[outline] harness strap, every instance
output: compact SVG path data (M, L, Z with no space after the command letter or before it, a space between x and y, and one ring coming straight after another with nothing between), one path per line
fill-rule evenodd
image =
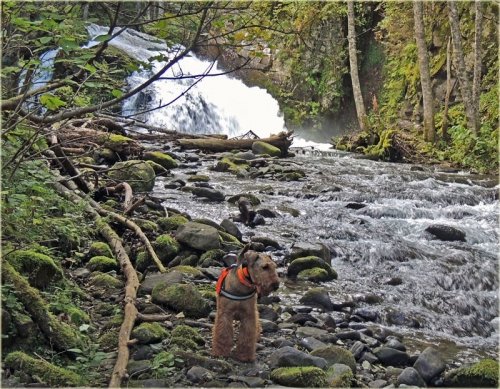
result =
M248 299L254 296L256 292L255 285L251 282L251 278L247 268L239 267L236 272L239 281L244 285L248 287L253 288L253 290L250 294L241 296L232 294L228 292L224 289L224 285L225 279L231 270L237 266L236 263L230 267L223 269L217 281L216 286L216 291L217 295L221 295L229 299L234 300L239 300L239 301Z

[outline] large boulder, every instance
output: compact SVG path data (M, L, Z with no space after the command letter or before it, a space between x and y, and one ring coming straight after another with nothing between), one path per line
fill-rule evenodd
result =
M413 366L418 372L423 379L428 383L435 377L442 373L445 369L446 365L442 357L437 350L432 347L427 347L419 356L415 362Z
M317 387L327 387L326 373L320 368L312 366L306 366L304 367L284 367L273 370L270 377L273 382L288 387L302 387L306 388Z
M204 251L221 248L221 243L217 229L211 226L204 224L193 222L188 222L178 227L176 234L176 239L181 242L192 248Z
M183 312L188 317L197 319L199 318L206 317L210 312L210 307L207 300L205 300L197 289L192 284L176 284L168 286L164 284L157 284L152 291L152 301L157 304L162 304L177 312Z
M111 168L108 173L109 178L119 182L128 182L135 192L149 192L154 188L155 180L155 174L154 170L147 162L139 160L128 160L130 161L119 162L115 163Z
M395 349L390 348L388 347L382 346L373 350L374 354L380 361L384 366L399 366L403 367L407 366L410 360L409 355L405 352Z
M426 387L426 383L415 368L411 367L408 367L403 370L399 376L398 375L397 382L398 386L403 385L413 386L420 387Z
M176 239L171 236L167 234L164 234L157 237L155 241L153 242L153 246L157 254L159 259L161 260L163 264L167 264L179 253L180 249L180 244Z
M337 274L331 267L331 266L322 259L316 256L309 256L295 259L291 262L287 270L287 275L290 277L295 277L301 272L307 269L319 268L324 269L327 273L327 280L332 280L337 278Z
M298 258L310 256L316 256L321 258L328 264L330 264L331 258L331 253L329 248L325 244L319 243L299 242L295 242L293 246L292 250L290 254L290 262Z
M335 307L333 303L330 298L327 290L323 288L310 288L301 298L299 303L306 305L320 308L324 309L328 311L334 310Z
M339 346L331 345L324 346L326 347L316 349L310 353L314 356L320 357L326 360L329 366L336 364L341 364L349 366L353 372L356 372L356 361L353 355L350 351Z
M13 267L16 270L27 277L31 285L37 288L45 288L52 282L62 279L63 275L61 268L57 265L51 257L32 250L17 250L7 255L6 259Z
M161 341L166 338L168 334L166 330L158 323L154 322L155 323L143 323L136 327L132 332L132 337L138 340L139 344L144 344L157 343Z
M492 359L484 359L470 366L463 366L457 369L455 369L446 374L445 379L445 385L453 387L471 387L475 388L482 387L491 387L498 388L499 382L499 362Z

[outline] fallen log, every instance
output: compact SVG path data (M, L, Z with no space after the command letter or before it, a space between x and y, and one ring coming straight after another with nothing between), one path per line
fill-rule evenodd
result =
M252 148L252 145L257 139L226 139L206 138L200 139L178 139L177 142L183 149L200 149L205 151L220 152L230 151L236 149L242 149L247 150ZM280 132L282 133L265 138L258 139L260 141L268 143L280 149L283 157L288 155L288 150L292 143L293 137L293 132Z

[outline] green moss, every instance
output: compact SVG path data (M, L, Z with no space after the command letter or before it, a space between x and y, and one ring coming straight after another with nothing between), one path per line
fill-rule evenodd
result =
M59 367L40 358L34 358L22 352L11 352L5 359L6 366L14 370L17 370L34 378L38 378L43 383L53 387L80 386L84 385L84 379L72 371Z
M75 306L71 306L66 309L66 312L70 318L71 322L79 326L86 323L90 323L90 318L88 314L79 308Z
M157 222L161 230L168 232L177 230L178 227L188 222L189 220L183 216L181 215L173 215L173 216L161 218L158 219Z
M12 252L8 255L7 260L14 268L15 270L28 277L30 284L38 288L45 288L51 282L59 280L63 278L63 273L59 266L55 263L53 259L48 256L32 250L20 250Z
M153 161L149 160L147 161L146 161L153 169L156 175L165 175L169 173L169 170L165 168L161 165Z
M327 370L328 382L328 387L337 388L350 388L354 381L354 375L351 369L346 368L342 371L338 371L332 366Z
M156 175L152 167L147 162L138 160L129 160L127 161L115 163L108 172L109 178L119 182L125 181L130 184L134 192L150 192L154 187Z
M159 235L153 244L154 249L162 263L167 264L179 253L180 249L180 244L176 239L171 236L167 234Z
M205 175L201 175L195 174L197 175L193 175L189 177L188 176L188 181L191 182L209 182L210 180L209 176Z
M205 342L202 336L200 335L199 330L189 326L180 324L182 325L177 325L171 333L172 337L183 338L189 339L199 346L201 346L205 345Z
M352 353L348 350L341 347L332 345L328 345L311 351L311 355L323 358L327 361L328 365L330 366L334 364L343 364L349 366L354 373L356 370L356 361Z
M320 258L315 256L308 256L306 257L298 258L292 261L289 266L287 271L288 277L295 277L301 272L306 269L319 268L324 269L328 274L328 280L337 279L337 274L333 268L328 264Z
M304 367L284 367L276 369L271 372L271 380L281 385L295 387L323 387L327 386L326 378L326 374L321 368L310 366Z
M113 331L108 331L103 334L98 338L98 342L101 349L108 352L111 351L116 350L118 347L119 331L117 330L111 330Z
M204 278L204 276L202 272L198 269L192 266L178 265L180 266L175 266L167 270L167 272L177 271L194 277L195 278Z
M137 143L132 139L122 135L109 133L105 133L107 134L101 136L100 141L103 142L104 147L114 151L120 152L128 147L128 145Z
M170 345L172 346L176 346L178 348L182 350L192 350L194 351L200 348L199 347L193 340L187 338L177 337L172 337L170 341Z
M145 232L154 232L158 231L159 227L157 224L152 221L144 219L134 219L134 222Z
M169 169L176 168L178 165L177 161L169 155L166 154L158 151L152 151L154 152L149 152L145 153L144 157L146 160L150 160L157 163L162 166L166 169Z
M110 320L109 320L104 324L103 329L109 329L119 327L122 325L124 317L122 313L114 315Z
M450 372L446 378L448 385L455 387L498 387L499 381L499 365L498 361L491 359L484 359L469 367L461 367Z
M162 284L157 284L152 291L152 301L155 303L162 304L177 312L184 312L186 316L197 319L197 318L206 317L210 311L210 307L207 301L203 298L198 290L192 284L177 284L169 286Z
M107 243L101 242L93 242L89 250L88 255L91 258L97 256L103 256L111 258L115 257L114 256L110 247Z
M322 282L327 281L331 279L328 273L325 269L314 267L315 268L307 269L303 270L298 273L297 278L299 280L303 280L315 282Z
M218 266L222 265L222 258L225 256L226 252L220 249L214 249L206 251L204 254L202 254L200 258L199 263L201 267Z
M138 340L139 343L146 344L155 343L159 342L168 336L168 332L158 323L154 322L155 323L142 323L132 331L132 337Z
M135 265L135 267L138 271L143 272L147 267L152 266L153 262L148 252L144 250L143 251L139 251L136 256Z
M244 161L245 160L240 161L233 158L225 157L218 161L214 169L215 171L229 172L235 174L242 174L249 169L249 164Z
M90 283L94 286L108 288L120 288L123 286L123 282L116 278L108 274L101 273L99 272L93 272L91 275L90 279Z
M280 157L282 153L280 149L268 143L260 141L257 141L252 144L252 150L255 154L260 155L266 154L272 157Z
M197 265L199 261L199 257L197 255L193 254L191 255L189 255L181 259L179 266L186 266L193 267Z
M87 264L87 268L92 271L96 271L107 272L109 271L118 269L118 263L116 259L107 257L105 256L96 256L92 258L91 258Z

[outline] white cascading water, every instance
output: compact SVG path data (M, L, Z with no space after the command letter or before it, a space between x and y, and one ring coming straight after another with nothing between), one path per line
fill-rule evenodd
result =
M140 93L126 101L121 112L125 116L132 115L143 120L152 125L188 133L222 133L232 137L252 131L261 138L285 130L284 119L280 114L278 102L265 90L257 87L248 87L241 81L226 75L212 76L225 71L209 61L200 60L191 53L164 74L164 78L176 78L180 76L209 74L188 91L186 90L197 80L192 78L168 80L164 79L157 81ZM161 54L172 57L180 48L170 48L163 42L149 35L128 29L111 41L110 45L122 50L135 59L146 62L150 58ZM163 61L152 60L152 69L134 72L127 80L129 87L133 88L143 83L167 63ZM92 37L107 33L107 28L91 24L88 29ZM186 92L186 94L166 107L141 114L140 111L147 111L170 102Z

